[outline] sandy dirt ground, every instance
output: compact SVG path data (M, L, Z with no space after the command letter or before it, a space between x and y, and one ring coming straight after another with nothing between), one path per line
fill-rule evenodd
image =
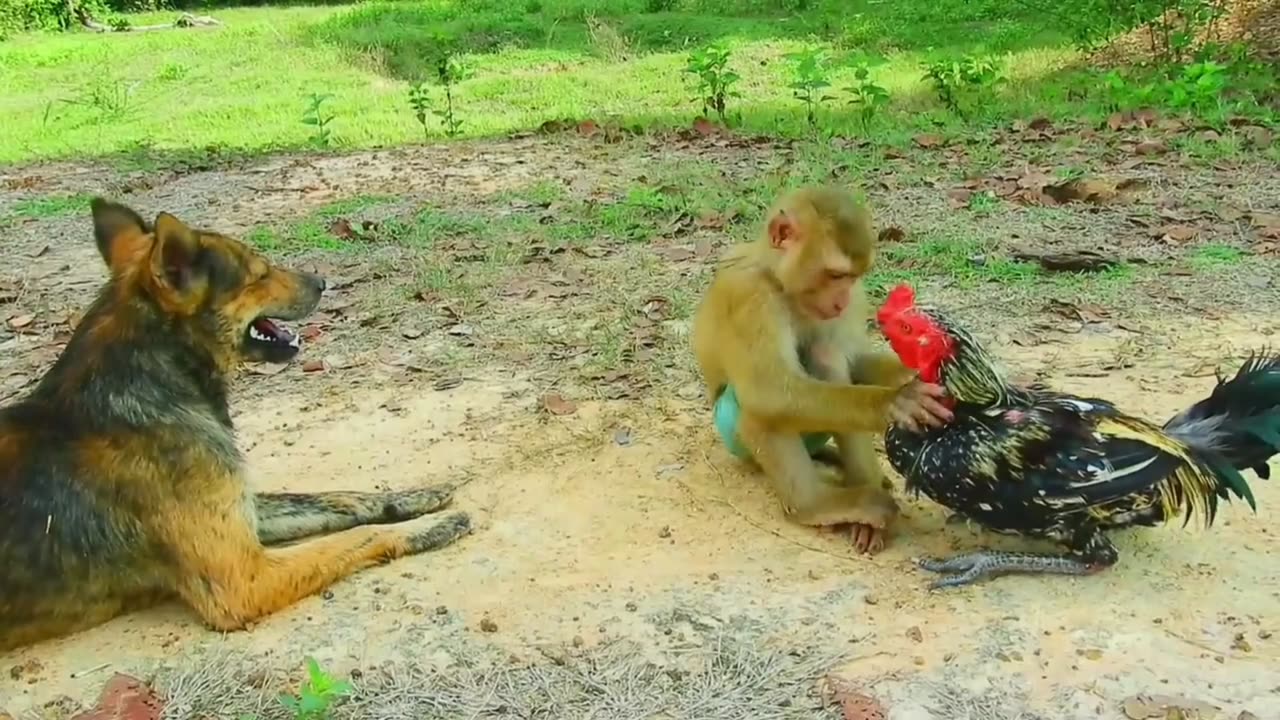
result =
M730 653L778 654L804 666L728 665L716 681L733 690L725 674L760 673L751 688L788 682L776 707L754 713L725 700L666 714L615 711L591 717L842 717L820 694L836 678L883 703L895 720L1137 718L1134 696L1173 696L1186 717L1280 718L1280 535L1276 522L1280 486L1251 478L1260 512L1227 505L1211 532L1177 526L1119 533L1121 563L1088 579L1008 577L962 589L932 593L912 560L982 546L1017 547L1022 544L944 523L944 511L924 500L908 500L889 549L872 559L852 555L846 538L786 523L760 478L731 459L714 438L707 410L689 392L581 402L573 414L551 415L542 409L540 382L510 368L472 367L455 388L404 382L374 368L313 383L291 375L256 378L254 391L237 393L235 418L257 485L264 490L383 489L462 482L453 505L472 514L476 532L451 547L366 571L243 632L219 637L177 604L137 613L77 635L0 655L0 706L18 718L53 717L92 699L114 671L149 679L185 697L191 717L234 716L218 697L191 700L200 673L216 665L227 683L267 695L291 685L309 654L331 671L373 681L377 669L412 666L452 672L458 667L576 668L578 688L618 688L620 674L716 662ZM1143 332L1082 333L1048 338L1033 347L1004 342L993 349L1008 366L1071 391L1100 395L1135 413L1162 420L1210 390L1214 366L1273 339L1274 313L1236 314L1227 319L1167 316L1147 319ZM101 277L90 248L35 251L32 264L60 274L66 291L84 293ZM1163 345L1136 362L1115 363L1138 338ZM492 711L443 717L560 717ZM630 650L623 670L601 658L623 646ZM7 350L17 353L29 339L16 335ZM410 717L401 711L367 716ZM478 683L475 693L500 691Z
M336 671L407 658L448 663L452 644L466 638L494 644L518 657L537 657L541 648L589 647L619 637L651 644L655 653L703 641L709 628L737 627L773 642L816 638L849 656L832 670L866 687L892 707L894 718L930 718L939 700L919 691L920 680L962 695L992 694L993 717L1116 718L1120 701L1139 692L1180 695L1211 703L1232 717L1247 709L1259 717L1280 717L1280 642L1273 637L1280 608L1280 536L1268 509L1280 502L1275 484L1258 483L1259 516L1231 506L1211 535L1174 527L1120 534L1123 562L1107 574L1083 579L1010 577L968 589L930 594L911 557L951 552L993 541L943 524L943 512L913 501L889 550L874 559L853 557L843 539L786 524L758 479L718 449L698 406L647 408L628 403L589 404L569 418L536 420L530 388L516 381L476 378L455 389L400 398L398 413L385 408L391 393L369 392L323 399L269 398L242 409L239 421L260 486L280 490L369 489L469 480L454 504L475 514L477 532L449 549L370 570L245 632L215 639L179 606L140 613L77 636L7 655L0 667L38 666L6 677L9 711L20 714L64 695L83 699L113 670L141 673L219 644L264 655L283 666L309 652ZM1186 378L1164 393L1144 392L1140 372L1063 382L1071 390L1103 394L1138 412L1165 417L1211 386L1211 378ZM1099 345L1071 348L1077 363L1106 355ZM1011 356L1009 361L1035 366L1034 358Z

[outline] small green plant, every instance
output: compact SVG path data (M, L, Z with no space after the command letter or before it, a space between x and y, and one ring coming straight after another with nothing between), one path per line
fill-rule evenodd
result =
M825 52L819 49L811 49L789 54L784 56L793 63L793 71L792 80L788 87L793 91L793 96L804 104L806 112L806 119L811 129L817 129L817 113L819 106L835 98L825 92L830 86L830 62Z
M990 191L982 191L971 194L968 203L968 209L976 214L983 215L988 214L995 210L999 202L999 198Z
M690 53L685 70L696 79L698 99L701 100L703 117L708 116L711 110L715 112L723 124L728 124L726 116L726 100L731 97L739 99L742 95L732 88L740 80L740 76L727 67L731 52L721 46L710 46Z
M86 107L99 113L102 120L121 119L131 112L131 100L134 92L141 83L137 82L130 84L122 80L114 80L98 78L80 92L78 97L71 99L62 99L63 104Z
M1166 86L1169 104L1174 108L1191 110L1201 114L1213 112L1221 109L1228 80L1225 66L1212 61L1207 60L1186 65Z
M866 131L870 122L879 111L888 103L889 93L885 88L875 83L870 77L870 72L866 64L855 67L855 82L846 89L851 96L849 104L855 106L864 132Z
M645 7L646 12L650 13L667 12L674 10L677 5L677 0L646 0Z
M437 76L445 91L445 106L443 110L433 110L434 114L441 119L448 137L455 137L461 133L462 121L456 117L454 105L453 89L455 84L464 77L465 69L455 55L451 52L445 52L438 58L436 71Z
M997 64L993 59L966 56L959 60L941 60L926 65L924 78L932 82L940 101L951 111L963 118L967 118L968 114L963 100L966 96L993 86L1001 78Z
M421 126L424 134L424 140L429 139L429 129L427 118L432 113L428 86L425 81L421 81L410 87L408 101L414 113L416 119Z
M157 75L157 79L165 81L171 81L180 80L187 76L190 68L185 64L177 62L169 62L162 66Z
M294 714L295 720L324 720L328 718L331 704L336 700L351 693L353 689L349 682L336 680L321 668L313 658L307 657L308 677L301 683L297 696L282 694L277 698L283 706Z
M330 145L332 133L328 126L334 118L333 114L325 112L322 107L325 102L334 96L327 94L320 94L312 93L309 98L309 104L302 118L302 122L315 128L313 140L319 147L326 147Z

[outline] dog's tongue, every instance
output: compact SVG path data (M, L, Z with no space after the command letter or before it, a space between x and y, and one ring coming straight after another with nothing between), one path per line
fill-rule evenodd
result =
M293 333L285 327L265 318L260 318L254 321L254 327L265 336L285 342L292 342L294 338Z

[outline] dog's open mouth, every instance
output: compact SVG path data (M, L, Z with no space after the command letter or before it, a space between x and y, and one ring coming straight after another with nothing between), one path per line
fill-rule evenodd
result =
M249 344L258 346L263 349L279 351L283 350L294 351L300 349L301 341L299 336L279 322L265 317L260 317L252 322L247 331L247 339Z

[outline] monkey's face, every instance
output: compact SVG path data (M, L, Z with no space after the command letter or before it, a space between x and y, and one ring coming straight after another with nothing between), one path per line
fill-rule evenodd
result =
M858 284L870 264L868 257L849 255L839 243L829 241L812 243L793 266L797 274L798 291L796 297L799 308L808 315L820 321L834 320L842 316L851 303Z
M868 238L853 236L850 223L834 223L811 212L793 212L789 214L779 214L772 219L769 228L770 243L780 255L775 271L784 292L800 312L819 321L833 320L842 316L851 303L858 282L871 266L873 251Z

